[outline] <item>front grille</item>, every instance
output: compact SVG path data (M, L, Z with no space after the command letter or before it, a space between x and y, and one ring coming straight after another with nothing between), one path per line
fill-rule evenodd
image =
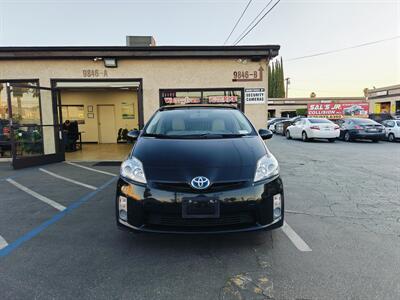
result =
M189 183L183 182L154 182L152 183L155 188L163 190L177 192L181 192L185 193L186 192L191 193L195 192L198 193L202 193L217 192L230 190L237 189L244 187L248 184L248 181L236 181L234 182L220 182L212 183L207 189L203 190L198 190L191 187Z
M242 225L247 224L255 224L255 219L252 214L248 213L244 213L229 215L225 215L218 218L196 219L185 219L178 215L163 215L150 213L147 218L147 224L153 225L157 225L177 227L197 227L220 226Z

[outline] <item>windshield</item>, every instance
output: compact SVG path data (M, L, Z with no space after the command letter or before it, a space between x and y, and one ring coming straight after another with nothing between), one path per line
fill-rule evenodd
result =
M198 108L194 109L179 109L160 111L154 116L148 125L145 130L144 136L170 137L179 138L196 138L200 137L209 138L232 137L238 137L248 135L256 135L253 129L248 121L240 111L233 109L224 109L218 108L214 109L206 108Z
M373 125L380 124L375 121L370 119L354 119L354 121L353 119L354 123L358 124L362 124Z

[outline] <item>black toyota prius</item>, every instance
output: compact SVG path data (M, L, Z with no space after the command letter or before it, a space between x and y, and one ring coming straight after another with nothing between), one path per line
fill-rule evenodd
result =
M136 142L127 160L122 163L116 193L116 213L117 225L121 228L149 232L192 233L218 233L278 228L283 225L284 215L284 198L282 182L280 178L278 162L266 146L263 140L271 138L273 133L264 129L257 131L240 110L229 106L188 105L184 106L166 106L159 109L152 117L142 131L132 131L128 134Z

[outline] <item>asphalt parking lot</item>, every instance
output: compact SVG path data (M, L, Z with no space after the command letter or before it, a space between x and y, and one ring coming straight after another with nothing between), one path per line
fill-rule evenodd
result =
M306 143L275 136L267 144L279 161L286 194L286 227L270 232L260 232L223 235L179 235L133 234L117 230L114 218L114 203L115 183L118 166L95 166L93 162L74 165L62 163L16 171L10 170L7 164L0 164L0 299L24 299L28 298L49 299L216 299L399 299L400 290L400 143L341 142L331 143L320 141Z

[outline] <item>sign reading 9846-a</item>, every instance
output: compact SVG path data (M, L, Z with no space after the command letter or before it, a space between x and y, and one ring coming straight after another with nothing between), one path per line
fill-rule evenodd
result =
M245 89L245 103L248 104L261 104L265 103L265 89L263 88L248 88L250 89Z

